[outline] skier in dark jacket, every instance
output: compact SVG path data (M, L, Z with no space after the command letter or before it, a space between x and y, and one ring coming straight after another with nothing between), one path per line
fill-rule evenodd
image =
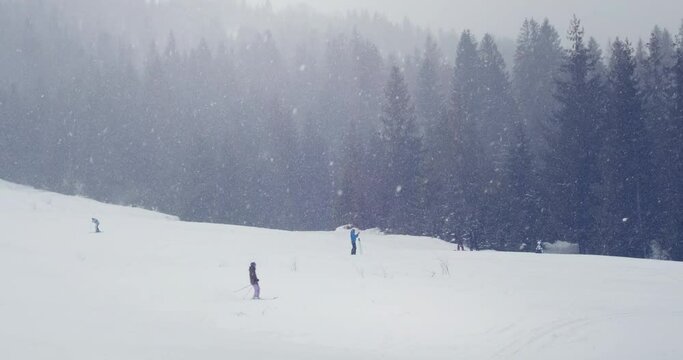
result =
M462 239L459 239L457 242L457 251L463 251L465 250L464 245L464 243Z
M92 223L96 224L95 225L95 231L96 233L100 233L99 224L100 226L99 220L95 218L91 218Z
M252 261L249 268L250 282L254 289L254 294L252 299L260 299L260 293L259 280L256 274L256 263Z
M358 231L357 233L355 228L352 228L350 233L351 243L352 244L351 255L356 255L356 241L359 240L359 233Z

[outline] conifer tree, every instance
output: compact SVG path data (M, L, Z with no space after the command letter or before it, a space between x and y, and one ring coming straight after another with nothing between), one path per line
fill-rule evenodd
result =
M599 78L591 75L596 71L584 41L584 31L578 19L574 16L569 32L569 38L571 45L562 68L561 80L557 82L556 97L560 104L560 109L554 114L553 118L558 130L553 137L553 146L546 161L547 180L554 207L552 211L556 219L563 227L561 233L566 241L578 243L581 253L594 253L596 246L596 210L599 203L594 189L599 182L598 155L600 147L600 131L603 119L602 85Z
M456 57L450 108L447 114L448 128L452 135L452 150L445 156L451 156L448 175L451 181L448 185L448 215L444 220L451 236L466 236L472 249L479 249L480 240L485 238L484 219L487 200L486 187L491 179L491 175L478 127L481 114L481 102L479 80L481 61L477 52L477 45L474 38L469 31L465 31L461 36Z
M416 99L416 113L420 130L424 134L428 136L434 131L436 131L437 124L443 104L443 94L441 94L440 74L442 57L440 50L430 35L425 42L425 47L419 67L417 80Z
M543 160L538 155L548 150L547 138L548 132L553 130L549 119L553 112L557 110L558 103L554 96L557 78L563 58L563 51L560 45L560 36L546 18L541 24L531 19L524 22L518 38L512 77L513 93L519 105L520 115L525 122L528 130L531 149L537 160Z
M498 204L499 210L497 220L500 224L500 231L497 247L501 250L515 250L533 251L541 235L543 215L541 209L541 198L538 189L538 174L534 167L529 141L524 123L521 119L517 119L511 126L511 132L507 146L502 178L502 187Z
M602 245L597 252L609 255L645 257L650 253L650 241L657 237L657 229L652 224L653 209L655 205L654 184L652 180L651 143L644 121L641 102L637 87L633 49L628 41L617 40L612 44L608 84L608 110L604 135L604 142L602 158L602 168L605 192L603 202L602 223L606 228L601 237Z
M511 93L511 86L507 74L504 61L491 34L486 34L481 40L478 51L480 62L478 79L480 111L478 124L485 148L490 160L494 162L500 159L507 130L511 128L512 120L517 117L517 109Z
M603 54L597 41L595 38L591 37L588 42L587 49L588 60L591 71L589 74L589 78L597 78L599 82L605 82L607 74L607 69L603 61Z
M674 224L675 230L673 242L670 255L673 259L679 261L683 260L683 155L683 22L682 24L677 39L676 60L674 68L674 96L675 102L673 107L672 122L672 155L671 164L673 164L675 175L672 177L677 180L677 184L675 184L674 203L673 209L677 209L673 217L679 221Z
M381 118L382 124L381 133L384 146L386 163L383 174L383 191L386 201L385 209L387 216L386 226L389 231L396 232L409 232L417 226L421 192L421 163L422 149L421 140L417 132L415 110L401 71L397 66L392 66L390 77L385 90L385 100Z
M383 81L385 76L383 60L378 48L374 43L361 37L355 30L352 36L350 47L350 55L352 67L352 78L354 81L354 95L352 99L351 108L346 110L355 118L360 119L364 119L364 121L358 124L361 134L365 134L369 133L377 128L376 120L381 110Z
M640 77L640 89L643 96L643 109L647 127L653 137L657 139L654 143L654 163L656 176L657 200L658 204L656 220L662 231L660 244L664 254L671 249L676 236L674 229L678 221L678 204L675 203L678 181L675 170L671 165L676 138L674 128L675 122L672 117L674 102L674 77L672 69L674 65L674 47L670 34L665 30L655 26L646 45Z
M425 182L423 192L425 205L422 227L423 233L435 236L442 236L439 219L444 217L443 211L446 179L444 175L443 153L447 140L443 140L443 112L445 97L441 90L442 56L440 50L432 38L428 36L425 42L425 48L420 57L420 63L417 76L416 99L416 112L419 131L424 140L424 147L423 166L425 173Z
M478 118L478 131L484 151L484 171L486 175L481 204L485 220L481 221L485 228L489 244L482 244L482 247L488 246L498 249L505 248L505 237L504 224L506 220L500 219L506 215L494 199L504 197L502 182L506 159L506 147L510 142L527 141L527 139L519 139L520 133L514 129L519 120L518 109L513 98L503 58L498 49L491 35L487 34L482 39L478 50L480 62L479 77L478 83L481 103Z
M329 228L333 226L332 219L333 214L331 210L334 190L330 170L331 159L328 146L321 135L321 124L315 118L308 116L300 140L300 151L299 168L296 174L297 181L300 192L297 196L301 201L300 208L303 228L309 230L316 230L320 228Z
M336 220L338 224L352 224L355 226L361 226L365 225L364 220L366 205L363 195L365 185L362 168L364 161L364 147L355 121L351 121L347 129L344 134L344 156L340 171L338 178L335 182L338 186L335 190L336 194L335 203Z

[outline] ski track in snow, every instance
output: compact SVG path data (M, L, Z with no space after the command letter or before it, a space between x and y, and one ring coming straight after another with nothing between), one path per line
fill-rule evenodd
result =
M235 226L179 222L175 217L144 210L98 203L87 199L50 193L0 181L0 359L221 359L237 357L252 359L568 359L681 359L683 354L677 345L683 328L683 264L678 263L603 257L453 251L453 245L427 238L362 233L364 255L351 258L347 232L291 232ZM256 261L264 300L252 300L247 269L250 261ZM102 234L92 233L91 216L100 219Z

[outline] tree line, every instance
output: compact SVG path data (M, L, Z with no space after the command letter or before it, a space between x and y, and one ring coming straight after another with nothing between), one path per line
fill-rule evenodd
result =
M604 53L595 39L587 38L578 18L572 19L564 47L558 31L547 21L524 20L518 37L512 65L509 70L493 36L487 34L479 39L467 30L455 38L402 28L394 39L373 41L358 29L334 30L316 37L303 31L294 36L259 29L195 40L170 28L163 41L135 37L104 29L94 35L64 7L37 0L22 2L3 0L0 9L0 178L115 203L136 205L176 214L187 220L239 224L297 230L330 229L349 222L361 227L379 227L389 232L435 236L448 241L466 241L473 249L532 250L537 241L577 243L581 253L683 260L683 26L676 36L656 26L647 40L634 43L615 37ZM127 1L162 19L176 4ZM421 35L422 43L410 53L391 45L406 32ZM239 10L250 15L266 10L241 6ZM270 14L272 18L287 23L286 15Z

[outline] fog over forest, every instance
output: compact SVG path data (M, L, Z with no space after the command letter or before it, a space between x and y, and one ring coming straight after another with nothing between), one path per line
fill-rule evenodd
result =
M564 2L541 0L483 0L477 1L457 0L280 0L246 0L253 4L263 4L269 1L276 10L304 4L327 14L343 14L349 11L361 11L378 12L386 15L392 21L401 22L405 19L419 26L435 29L454 29L458 31L469 29L476 33L488 32L498 37L516 38L522 20L529 17L546 18L558 25L566 25L568 18L576 14L601 45L618 35L632 39L646 38L655 23L663 27L677 28L683 11L683 6L678 0L656 0L645 2L638 0L605 0L601 1L583 0Z
M177 215L186 220L299 230L333 229L344 223L394 233L428 235L480 249L532 251L537 241L577 243L581 253L683 260L683 23L669 2L661 2L662 12L623 13L619 16L576 15L540 14L532 3L527 15L519 8L492 30L458 24L456 14L451 28L445 12L428 27L424 15L418 22L394 21L394 17L359 11L332 16L324 9L227 0L117 0L0 0L0 179L114 203L136 205ZM501 18L504 6L489 19Z

